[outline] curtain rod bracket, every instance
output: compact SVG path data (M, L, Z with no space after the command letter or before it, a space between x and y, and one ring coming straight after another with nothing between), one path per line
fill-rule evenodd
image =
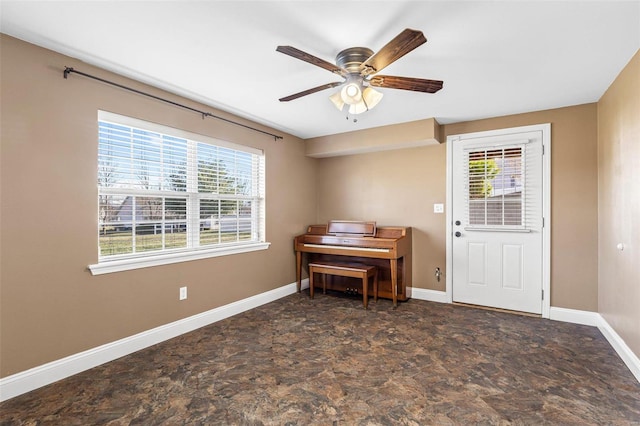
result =
M274 137L274 142L279 139L283 139L283 136L278 135L262 130L225 118L213 114L209 112L203 111L154 95L117 83L75 70L73 67L64 67L63 76L66 80L70 73L75 73L91 79L141 95L187 110L201 114L203 120L207 117L215 118L219 120L267 135Z

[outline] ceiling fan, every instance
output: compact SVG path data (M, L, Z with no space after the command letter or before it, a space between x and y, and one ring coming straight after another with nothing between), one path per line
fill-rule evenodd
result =
M384 95L371 87L399 89L429 93L435 93L443 87L443 81L383 75L377 75L381 70L402 57L427 41L423 33L416 30L406 29L375 53L366 47L354 47L345 49L338 53L335 65L291 46L277 46L277 51L325 69L342 77L344 81L329 83L278 99L282 102L286 102L327 89L343 86L341 90L331 95L330 99L341 112L347 104L350 114L359 114L375 107Z

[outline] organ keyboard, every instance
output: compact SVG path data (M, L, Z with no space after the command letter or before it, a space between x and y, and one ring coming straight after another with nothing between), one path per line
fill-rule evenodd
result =
M406 287L411 286L412 240L410 227L377 227L375 222L347 221L331 221L326 225L312 225L308 227L307 233L295 237L294 244L296 255L296 268L297 290L300 291L304 256L310 262L354 262L378 266L378 291L379 297L392 299L393 305L397 307L397 300L403 301L407 299ZM341 290L349 286L348 278L337 277L327 288L337 290Z

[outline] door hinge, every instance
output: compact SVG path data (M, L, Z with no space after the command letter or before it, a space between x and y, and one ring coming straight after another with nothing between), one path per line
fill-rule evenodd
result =
M542 300L544 300L544 290L541 290Z
M545 219L543 216L542 221L542 228L546 227L545 226Z

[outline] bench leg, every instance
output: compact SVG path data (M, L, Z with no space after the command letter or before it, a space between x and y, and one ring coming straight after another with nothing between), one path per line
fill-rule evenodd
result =
M377 304L378 296L378 278L377 271L374 275L374 282L373 286L374 296L374 300Z
M365 272L363 275L363 280L362 278L363 286L363 298L364 308L368 310L368 274Z
M313 299L314 297L314 276L315 274L312 268L309 271L309 282L310 298Z

